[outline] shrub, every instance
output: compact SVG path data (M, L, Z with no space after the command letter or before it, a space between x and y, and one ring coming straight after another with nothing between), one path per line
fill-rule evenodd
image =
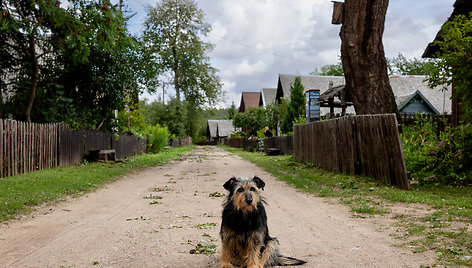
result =
M453 185L472 185L471 171L472 163L472 124L468 124L462 125L456 128L447 127L446 130L440 133L439 138L435 133L433 123L426 121L421 121L413 126L405 127L401 138L404 155L407 168L421 183L437 183Z
M170 134L168 131L167 127L162 127L158 124L154 125L148 125L143 131L148 140L148 144L147 149L148 153L158 153L163 150L168 143L169 138Z

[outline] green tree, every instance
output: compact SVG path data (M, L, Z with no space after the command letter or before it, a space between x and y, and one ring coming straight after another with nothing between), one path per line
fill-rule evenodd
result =
M326 66L321 67L321 71L316 68L313 72L309 73L313 75L332 76L344 76L344 72L343 67L341 61L337 61L339 62L335 64L324 65Z
M266 115L267 121L266 125L273 131L277 129L278 125L283 121L284 116L287 112L287 108L288 104L286 100L285 99L281 99L281 101L267 105L265 109L266 109Z
M293 132L293 126L295 122L299 122L303 121L306 116L305 90L301 82L301 78L299 76L295 78L294 82L291 86L290 102L288 104L287 111L282 122L281 127L281 131L284 133L288 133Z
M414 59L408 59L403 55L399 52L398 56L391 59L387 62L389 68L387 69L391 70L391 74L398 75L429 75L433 64L432 60L412 58Z
M230 120L232 120L238 112L234 103L233 101L232 104L228 110L227 112L228 114L227 118Z
M454 18L453 20L446 22L441 30L442 35L445 39L434 41L440 47L440 51L436 56L440 59L435 62L428 80L430 87L442 86L446 87L454 84L455 92L453 98L460 98L463 103L463 108L466 115L464 118L467 123L472 123L471 117L472 113L472 65L471 61L472 57L472 13L467 16L461 15Z
M258 131L264 128L267 124L266 112L263 107L256 107L258 108L250 107L246 112L242 113L237 113L233 119L233 125L236 127L240 127L247 137L252 136L250 135L256 136Z
M84 0L71 0L67 8L62 8L58 0L8 0L0 2L0 39L2 39L0 53L2 60L2 74L13 76L11 80L1 85L3 92L7 89L16 96L21 98L21 107L24 107L23 119L31 122L31 113L36 96L42 70L50 60L66 54L75 62L87 62L91 50L89 45L91 40L102 48L112 48L116 41L122 38L120 29L125 23L120 11L107 0L103 0L96 3Z
M146 55L151 61L156 74L165 77L170 75L176 94L176 99L179 104L182 100L182 93L188 103L189 115L206 102L211 103L217 100L221 92L221 84L217 75L217 70L211 66L207 53L213 48L211 44L203 41L202 37L206 36L211 29L210 25L204 22L204 13L193 0L163 0L149 10L144 24L145 28L142 38L146 48ZM187 126L193 126L192 118L184 117L180 106L177 106L177 115L182 122L186 118ZM187 127L187 134L193 134L194 127ZM182 135L185 129L178 129L176 134Z

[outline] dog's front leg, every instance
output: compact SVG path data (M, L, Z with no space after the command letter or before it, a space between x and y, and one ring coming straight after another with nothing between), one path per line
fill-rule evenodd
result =
M220 268L233 268L233 266L231 263L231 258L232 254L230 249L226 243L223 243L222 249L222 253L221 258Z
M241 267L254 268L263 268L263 262L262 264L259 255L260 249L261 248L257 247L255 249L250 251L248 254L246 261Z

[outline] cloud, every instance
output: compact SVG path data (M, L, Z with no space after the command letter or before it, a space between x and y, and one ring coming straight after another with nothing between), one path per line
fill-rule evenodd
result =
M258 91L263 88L277 86L278 73L307 75L316 68L320 69L324 65L338 63L341 43L339 36L340 26L331 24L332 4L330 0L197 0L198 6L206 12L205 20L212 25L212 30L206 39L216 46L209 55L214 66L220 70L219 76L224 84L223 89L226 93L226 107L233 101L238 105L242 91ZM387 13L383 43L387 57L394 57L401 53L409 58L420 57L429 42L433 40L441 25L451 13L454 0L430 0L426 1L392 0L389 4ZM132 22L132 29L137 30L145 15L145 5L154 4L154 0L129 1L130 8L138 12Z

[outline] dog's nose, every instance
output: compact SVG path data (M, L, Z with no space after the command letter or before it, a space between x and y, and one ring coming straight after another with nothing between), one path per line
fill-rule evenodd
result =
M252 205L253 199L251 196L246 196L246 203L250 205L251 203Z

